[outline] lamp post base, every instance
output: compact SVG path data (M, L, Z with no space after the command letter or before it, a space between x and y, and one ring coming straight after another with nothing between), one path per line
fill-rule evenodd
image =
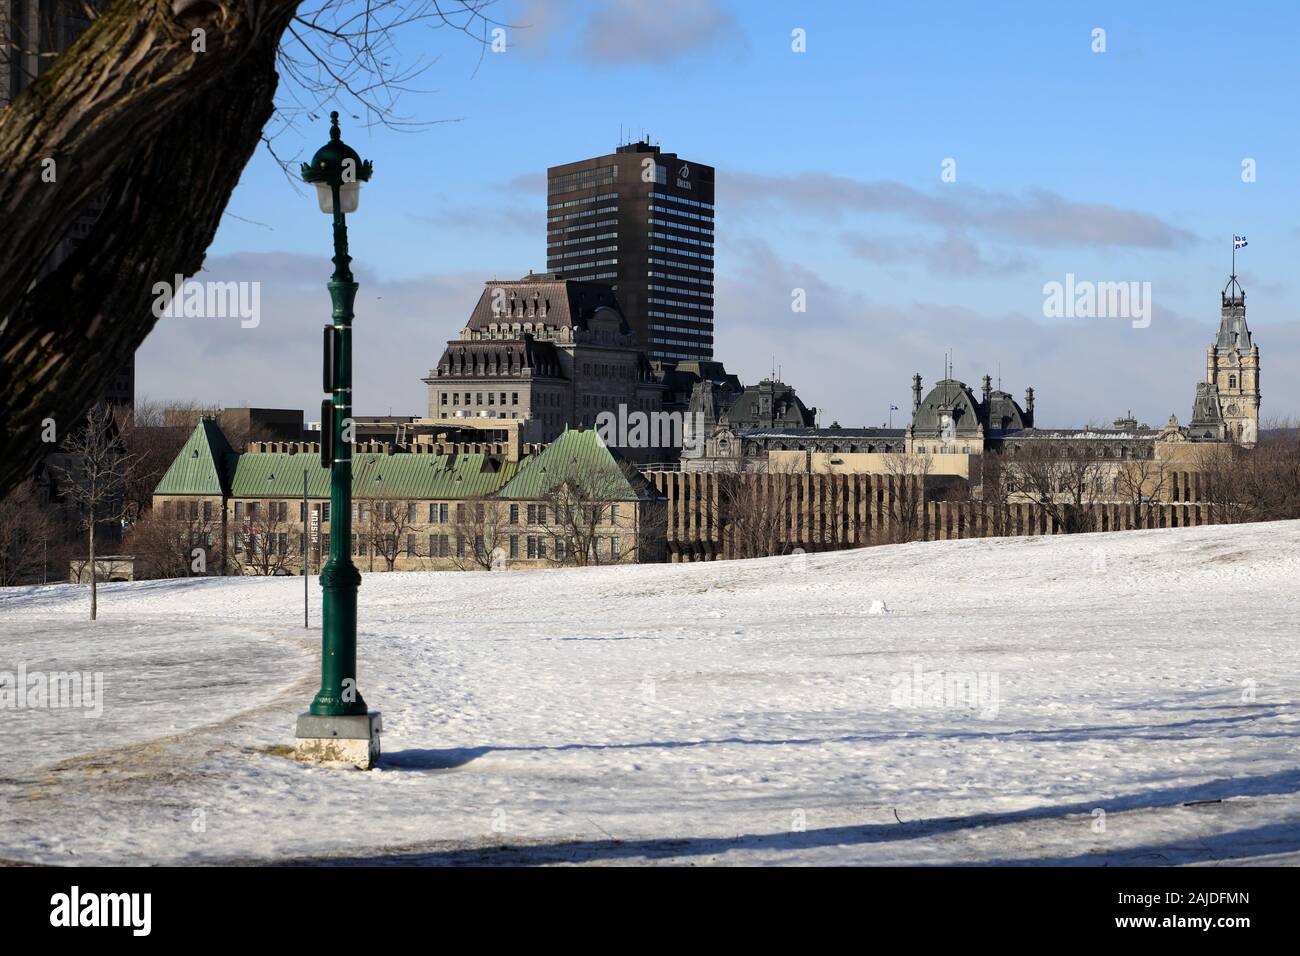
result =
M380 757L381 714L376 710L365 714L342 716L321 716L303 712L297 718L294 756L297 760L326 767L343 769L352 768L365 770L373 768Z

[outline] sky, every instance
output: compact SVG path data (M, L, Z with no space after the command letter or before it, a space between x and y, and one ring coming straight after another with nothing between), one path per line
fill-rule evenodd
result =
M976 388L986 372L1018 398L1033 385L1039 425L1104 424L1128 412L1150 424L1188 420L1232 264L1232 236L1248 237L1236 263L1260 357L1264 419L1300 416L1300 199L1297 107L1300 5L1290 2L1013 3L727 0L500 0L488 9L500 53L464 32L416 23L399 28L384 55L391 64L427 67L398 99L393 127L350 97L303 112L304 91L283 81L284 118L270 128L275 155L296 164L326 141L329 109L341 110L344 138L376 166L348 228L357 279L355 399L357 414L425 414L427 372L463 326L486 281L545 269L545 168L610 152L628 129L717 172L715 357L750 384L778 369L824 424L875 425L905 422L914 371L929 385L943 376L949 353L954 376ZM243 173L198 279L260 282L260 313L255 327L236 318L162 318L137 355L137 398L313 409L319 404L319 327L329 319L330 222L264 146ZM1086 281L1149 283L1150 319L1045 316L1045 285ZM807 311L791 309L800 289Z

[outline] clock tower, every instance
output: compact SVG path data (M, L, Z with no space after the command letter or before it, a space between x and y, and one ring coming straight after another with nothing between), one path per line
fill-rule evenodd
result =
M1254 445L1258 439L1260 399L1258 346L1254 344L1245 317L1245 293L1234 274L1221 294L1221 321L1216 340L1207 350L1207 383L1216 388L1227 439L1249 447Z

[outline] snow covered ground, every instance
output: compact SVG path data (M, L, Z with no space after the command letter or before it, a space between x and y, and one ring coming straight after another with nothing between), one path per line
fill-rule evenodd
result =
M384 763L374 772L319 771L285 758L295 719L317 687L319 587L312 581L312 631L301 628L301 579L203 579L104 586L98 623L86 622L86 591L66 585L0 591L0 672L73 670L103 673L102 715L71 708L0 710L0 859L52 863L323 861L327 862L862 863L866 864L1300 862L1300 595L1300 522L1067 537L954 541L745 562L519 573L366 574L361 590L360 691L384 716Z

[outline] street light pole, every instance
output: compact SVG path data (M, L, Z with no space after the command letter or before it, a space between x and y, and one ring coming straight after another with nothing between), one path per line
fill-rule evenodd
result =
M302 169L303 180L316 186L320 209L333 217L334 271L327 285L332 303L332 324L325 327L324 389L330 396L322 405L321 438L322 464L330 469L331 530L329 560L321 570L322 602L322 683L306 714L297 721L298 755L304 759L369 767L378 757L379 713L369 713L356 681L357 595L361 577L351 558L352 446L352 322L357 286L350 269L345 213L355 211L359 202L359 184L370 179L372 166L341 140L337 111L331 114L330 140Z

